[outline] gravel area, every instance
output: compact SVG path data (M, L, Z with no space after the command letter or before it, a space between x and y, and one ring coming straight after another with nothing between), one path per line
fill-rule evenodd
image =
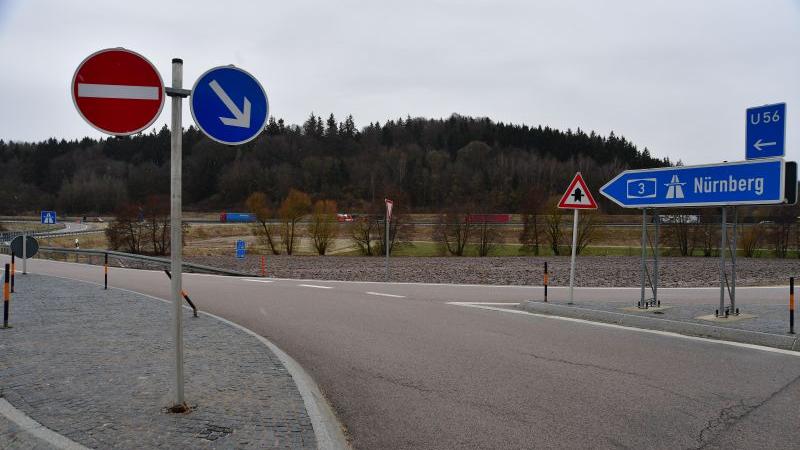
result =
M542 281L543 263L548 262L551 286L569 285L569 256L556 257L415 257L396 257L390 259L391 281L484 284L540 285ZM379 257L327 256L270 256L266 257L267 276L282 278L321 279L359 281L385 281L384 259ZM640 258L624 256L585 256L577 259L576 284L582 286L615 287L638 286L640 282ZM719 258L662 257L659 261L660 287L690 287L719 286ZM737 286L787 285L789 276L800 275L800 259L738 258L737 263ZM212 256L187 258L191 261L218 267L224 267L259 274L261 259L260 255L250 255L242 261L232 257Z

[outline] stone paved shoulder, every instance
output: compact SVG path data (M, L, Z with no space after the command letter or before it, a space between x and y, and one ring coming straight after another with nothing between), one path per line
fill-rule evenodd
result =
M36 275L19 276L11 305L11 329L0 330L0 396L42 425L80 444L93 448L317 448L314 432L302 398L291 376L276 356L253 336L207 316L192 319L190 311L185 312L186 399L193 409L189 414L166 414L164 408L169 406L172 377L172 341L169 334L171 318L169 305L137 294L111 289L107 291L91 284ZM12 422L0 416L0 448L51 448L45 443L25 434Z

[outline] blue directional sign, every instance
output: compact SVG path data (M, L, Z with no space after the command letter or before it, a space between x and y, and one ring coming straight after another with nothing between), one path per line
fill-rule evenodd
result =
M57 216L55 211L41 211L41 224L56 224L57 222Z
M265 128L268 118L268 99L262 86L251 74L233 66L223 66L211 69L200 76L193 87L191 97L191 112L196 124L208 137L223 144L234 145L245 143L253 139Z
M746 159L752 159L776 157L781 157L785 155L786 103L780 103L746 109Z
M631 208L674 207L784 203L785 199L785 164L782 158L685 167L674 167L640 170L631 170L623 172L599 189L602 194L622 207Z
M246 250L246 245L244 240L237 240L236 243L236 258L242 259L245 258Z

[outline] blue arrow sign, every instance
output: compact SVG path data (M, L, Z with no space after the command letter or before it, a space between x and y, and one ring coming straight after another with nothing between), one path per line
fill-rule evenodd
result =
M236 243L236 258L240 258L241 259L245 258L246 249L246 245L244 240L237 240Z
M224 66L211 69L201 75L192 89L191 102L191 112L196 124L210 138L221 143L231 145L243 144L253 139L265 128L268 117L268 99L262 86L251 74L233 66Z
M706 206L722 205L773 204L785 202L784 191L785 164L782 158L751 161L684 167L675 167L639 170L631 170L623 172L599 189L602 194L622 207L631 208Z
M746 110L746 159L752 159L776 157L781 157L785 155L786 103L781 103L750 108Z
M57 222L57 216L55 211L41 211L41 224L56 224Z

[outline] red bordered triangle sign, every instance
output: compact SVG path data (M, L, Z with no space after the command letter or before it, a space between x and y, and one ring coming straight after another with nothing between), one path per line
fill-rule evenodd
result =
M582 177L579 171L575 176L559 203L557 208L570 209L597 209L597 204Z

